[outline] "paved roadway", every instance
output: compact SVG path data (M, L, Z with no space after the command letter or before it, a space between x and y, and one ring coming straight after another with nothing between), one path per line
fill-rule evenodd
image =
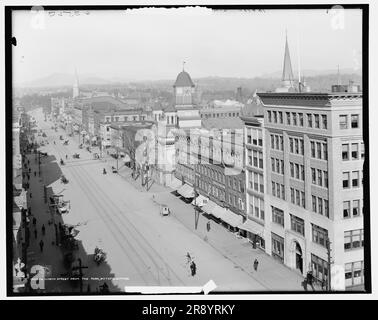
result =
M36 119L38 126L47 133L49 144L40 149L45 152L56 156L56 169L58 165L70 183L64 185L58 180L52 182L48 185L57 193L63 194L65 200L70 200L70 213L62 215L63 223L78 224L80 232L77 238L80 242L79 256L88 268L84 270L85 276L93 278L83 286L89 283L92 289L101 282L92 279L96 277L108 277L112 279L109 283L113 291L123 291L125 285L134 286L202 286L210 280L214 281L219 291L264 291L268 289L248 274L238 268L221 254L181 224L178 220L159 216L159 206L151 199L151 195L140 191L123 178L109 171L105 176L102 172L104 162L93 159L93 155L84 149L78 149L79 139L77 135L70 139L60 127L57 132L51 129L52 123L49 121L45 122L41 110L31 112ZM107 261L98 267L93 261L93 254L95 246L100 246L107 254ZM197 274L192 278L185 256L187 252L195 252L195 260L197 264ZM63 145L58 135L70 140L68 147ZM80 154L80 159L73 159L72 155L76 152ZM58 163L61 157L67 163L62 166ZM47 172L42 175L56 175L56 172ZM67 153L68 160L64 159Z

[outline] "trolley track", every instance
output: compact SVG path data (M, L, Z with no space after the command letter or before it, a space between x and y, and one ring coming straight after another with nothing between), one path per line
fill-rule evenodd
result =
M181 284L185 284L172 268L168 266L168 265L161 256L131 221L113 202L109 197L104 195L101 189L95 181L86 170L80 170L74 166L70 166L68 169L74 173L78 183L83 191L90 200L96 202L96 207L101 208L101 212L106 215L106 220L97 209L97 214L111 230L117 229L118 233L123 240L127 242L130 248L142 263L149 271L155 279L160 285L160 274L167 280L169 284L172 284L171 275L173 275ZM145 257L143 258L136 247L131 244L131 243L124 233L124 231L127 231L127 235L131 235L132 239L141 250ZM125 253L130 258L127 250L118 238L117 242ZM151 263L155 267L158 272L158 277L154 276L150 267ZM55 146L59 149L59 155L62 147L64 146ZM114 226L110 226L107 220L111 221ZM111 212L112 214L108 214L110 206L112 208ZM122 225L122 230L118 227L119 223ZM138 270L138 269L133 262L133 266ZM127 208L127 205L124 201L123 203ZM155 257L149 252L152 251ZM88 185L84 184L88 181ZM114 218L118 220L118 224Z

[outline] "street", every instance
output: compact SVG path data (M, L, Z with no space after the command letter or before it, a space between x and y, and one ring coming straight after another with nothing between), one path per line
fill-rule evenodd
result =
M69 138L60 127L57 132L51 129L52 123L43 119L42 111L32 112L37 121L38 127L47 133L48 145L41 147L41 151L56 157L55 166L44 166L43 160L41 166L43 180L50 182L46 188L52 188L54 194L64 194L64 199L70 201L70 212L61 216L62 223L76 225L80 232L77 238L80 244L76 257L81 258L83 265L88 267L84 272L83 291L94 290L106 280L111 292L123 292L125 286L202 286L212 279L217 286L216 291L264 291L268 288L232 263L205 241L189 230L176 219L160 216L158 203L154 202L150 193L142 192L120 176L112 173L110 163L93 159L93 154L84 149L79 149L79 136ZM42 262L52 266L52 277L62 273L62 269L54 270L54 266L62 266L62 255L54 248ZM95 246L102 248L107 254L106 261L97 267L93 259ZM197 264L197 274L192 277L186 257L188 251ZM70 182L67 184L62 184L56 170L61 171ZM35 206L39 205L37 199L33 198L32 211L36 212ZM59 286L67 290L67 281L59 281ZM74 153L80 153L80 159L71 158ZM69 145L62 145L65 139L69 140ZM60 159L65 160L65 165L58 164ZM104 166L108 172L105 176L102 171ZM63 135L64 140L59 140L59 135ZM31 185L33 196L35 186ZM74 287L72 291L80 289Z

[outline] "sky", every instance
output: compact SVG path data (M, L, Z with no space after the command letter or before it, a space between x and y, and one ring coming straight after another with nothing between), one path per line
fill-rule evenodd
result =
M45 77L54 73L73 74L76 66L78 74L88 74L107 79L145 80L174 79L182 69L185 60L185 69L194 78L210 76L237 77L245 77L250 78L282 70L286 30L288 39L293 69L298 69L298 51L301 69L322 70L345 68L361 69L362 45L362 15L359 9L335 10L327 11L318 9L296 10L236 11L214 11L202 8L160 9L153 8L136 10L59 12L45 11L17 11L13 13L12 21L13 35L17 40L17 46L13 48L13 71L14 83L18 84Z

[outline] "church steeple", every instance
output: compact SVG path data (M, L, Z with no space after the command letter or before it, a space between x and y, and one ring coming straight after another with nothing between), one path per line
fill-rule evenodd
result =
M79 84L77 72L76 67L75 70L75 75L73 87L73 98L77 98L79 95Z
M294 79L292 67L291 62L289 49L287 35L287 30L286 32L286 41L285 46L284 61L283 68L282 79L284 87L294 87Z

